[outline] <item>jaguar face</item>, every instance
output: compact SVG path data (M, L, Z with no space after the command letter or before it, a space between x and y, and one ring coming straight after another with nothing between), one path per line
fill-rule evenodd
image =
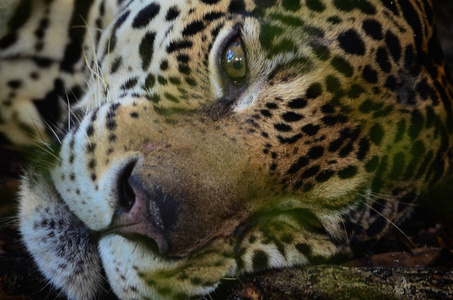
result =
M377 239L394 223L406 214L410 203L425 189L440 178L448 167L448 155L452 142L451 86L447 82L442 60L437 59L438 51L431 19L426 16L430 7L414 1L362 1L358 3L337 1L140 1L122 2L120 12L86 55L89 66L86 91L61 129L62 133L47 168L31 170L24 178L21 193L21 229L28 248L45 275L71 298L93 298L102 294L101 286L107 281L117 296L126 299L182 298L211 292L223 278L268 268L301 265L342 252L350 253L360 248L361 243Z

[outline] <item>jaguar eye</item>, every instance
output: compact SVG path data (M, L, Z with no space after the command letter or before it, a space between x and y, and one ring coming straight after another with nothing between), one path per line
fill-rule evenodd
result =
M246 74L247 70L245 52L240 38L235 38L226 46L223 52L222 57L222 65L223 69L227 75L232 81L235 85L239 86L243 84Z

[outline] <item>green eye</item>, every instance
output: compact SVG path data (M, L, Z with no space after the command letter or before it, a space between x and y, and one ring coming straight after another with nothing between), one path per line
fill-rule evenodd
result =
M222 55L222 66L225 72L230 78L235 85L241 85L246 75L247 70L245 53L243 47L242 42L239 38L235 38L232 42L228 44L224 51Z

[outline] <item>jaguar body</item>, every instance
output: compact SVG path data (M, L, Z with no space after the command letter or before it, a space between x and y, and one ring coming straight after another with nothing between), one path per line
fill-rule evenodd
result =
M20 194L20 229L26 246L44 275L71 299L100 298L109 287L121 299L172 299L203 295L214 290L223 278L275 268L304 265L340 254L354 255L373 243L409 214L417 197L440 180L449 167L453 138L452 91L437 40L431 3L427 0L166 0L9 0L0 5L0 130L5 140L24 145L34 144L44 149L22 178Z

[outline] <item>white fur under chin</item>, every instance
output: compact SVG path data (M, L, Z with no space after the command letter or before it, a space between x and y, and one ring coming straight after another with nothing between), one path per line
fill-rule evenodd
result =
M23 178L20 194L21 199L20 208L20 230L27 249L33 256L43 274L57 287L62 289L70 299L95 299L97 292L101 290L103 280L101 264L96 244L92 239L83 224L75 218L50 185L41 177L36 180L30 172Z

